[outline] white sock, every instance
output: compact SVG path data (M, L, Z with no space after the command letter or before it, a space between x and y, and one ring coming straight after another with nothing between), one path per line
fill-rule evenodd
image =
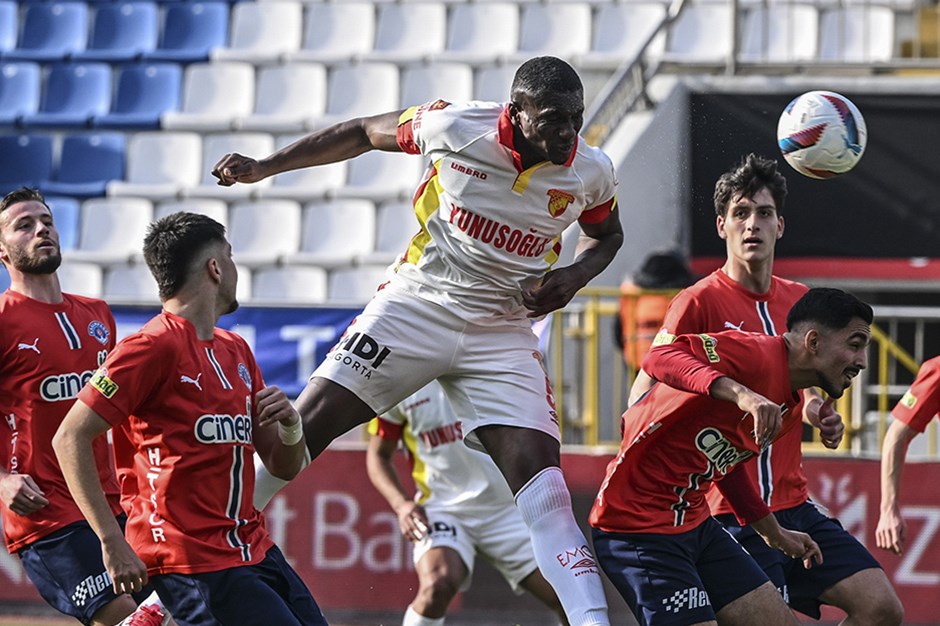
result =
M276 477L271 474L264 465L259 455L256 451L254 455L255 473L255 486L254 490L253 503L256 509L262 511L276 494L280 490L290 482ZM304 467L308 466L310 462L310 456L305 447L305 460Z
M425 617L419 614L409 605L406 611L402 624L402 626L443 626L445 622L445 618L431 618Z
M606 600L598 567L586 539L575 521L571 506L571 498L560 468L551 466L541 471L519 490L515 497L516 503L529 529L536 560L543 575L554 589L566 613L570 626L609 626Z

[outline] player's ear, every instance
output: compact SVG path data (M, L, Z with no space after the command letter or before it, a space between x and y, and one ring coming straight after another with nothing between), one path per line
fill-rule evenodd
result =
M218 261L215 256L209 256L206 261L206 268L211 279L215 282L221 282L221 278L222 274L219 262Z
M783 216L778 216L778 229L776 237L778 239L782 238L785 228L785 222Z
M820 337L819 333L815 328L811 328L804 334L804 346L810 353L815 354L818 352Z
M722 215L718 215L716 218L716 228L718 236L722 239L727 239L727 235L725 231L725 217Z

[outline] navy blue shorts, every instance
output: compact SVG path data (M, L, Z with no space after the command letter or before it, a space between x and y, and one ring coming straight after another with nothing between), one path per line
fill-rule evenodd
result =
M657 626L687 624L713 620L720 609L764 584L769 580L742 547L714 519L710 518L694 529L681 534L629 533L611 533L593 528L593 539L596 557L608 577L624 598L641 625Z
M86 624L90 623L95 613L118 596L114 593L112 581L104 566L99 539L86 521L80 521L68 525L43 537L20 550L18 554L26 573L46 602L59 611ZM138 603L152 593L152 587L148 586L143 591L133 594ZM126 516L122 514L116 517L123 530L126 520Z
M215 572L195 574L164 574L151 577L152 583L166 607L180 626L328 626L316 602L303 582L286 561L278 548L273 546L262 561L255 565L235 567Z
M819 596L832 586L860 571L872 568L880 568L880 564L860 542L844 529L838 520L826 516L811 501L774 513L779 523L784 528L808 533L820 547L824 562L806 570L799 559L791 559L778 550L769 547L751 527L740 527L732 514L722 515L717 518L753 557L782 594L790 607L816 619L821 617Z

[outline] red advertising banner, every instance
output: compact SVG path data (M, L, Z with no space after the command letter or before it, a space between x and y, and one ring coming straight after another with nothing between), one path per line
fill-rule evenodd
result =
M266 510L268 528L290 562L308 585L328 616L331 611L402 612L414 596L416 580L412 564L410 545L400 535L397 520L367 479L363 450L327 450L296 480L275 497ZM940 624L937 599L940 595L940 480L940 463L910 463L905 467L903 491L904 514L909 525L906 554L898 557L877 549L873 540L879 512L879 461L829 457L804 459L813 499L823 505L869 548L883 566L905 606L905 624ZM478 559L471 588L454 608L464 611L539 610L539 605L532 598L514 596L499 575ZM576 517L584 521L610 456L567 452L563 457L563 468L572 491ZM0 601L29 601L38 599L17 558L2 552L0 556ZM616 623L630 620L621 598L609 593ZM831 621L839 621L840 613L834 610L824 614Z

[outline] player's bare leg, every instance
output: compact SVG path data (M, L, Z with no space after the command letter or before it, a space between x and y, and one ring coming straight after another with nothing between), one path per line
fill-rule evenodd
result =
M295 407L301 416L304 424L304 433L311 460L316 458L333 440L357 426L367 422L375 417L375 412L355 394L342 386L322 377L313 377L309 381L295 403Z
M846 612L847 616L841 626L861 626L871 624L882 626L897 626L903 622L903 608L900 601L883 570L875 568L860 571L834 585L821 594L820 599Z
M560 469L560 443L551 436L537 430L500 425L486 425L474 431L506 479L529 531L536 560L542 573L557 593L571 626L609 625L606 601L599 570L588 542L575 521L571 506L571 497Z
M520 586L526 590L556 613L563 624L567 626L568 623L564 613L564 610L554 590L538 569L530 574L520 582Z
M117 597L115 599L101 607L92 617L91 626L111 626L117 624L136 610L137 604L132 596L125 594Z
M717 623L722 626L752 626L757 623L766 626L797 626L799 622L785 603L781 595L772 583L768 581L757 588L725 606L717 612Z
M412 626L417 623L440 620L442 621L449 605L469 573L458 552L450 548L440 547L428 550L417 563L416 570L419 580L419 589L415 598L411 604L402 626Z

